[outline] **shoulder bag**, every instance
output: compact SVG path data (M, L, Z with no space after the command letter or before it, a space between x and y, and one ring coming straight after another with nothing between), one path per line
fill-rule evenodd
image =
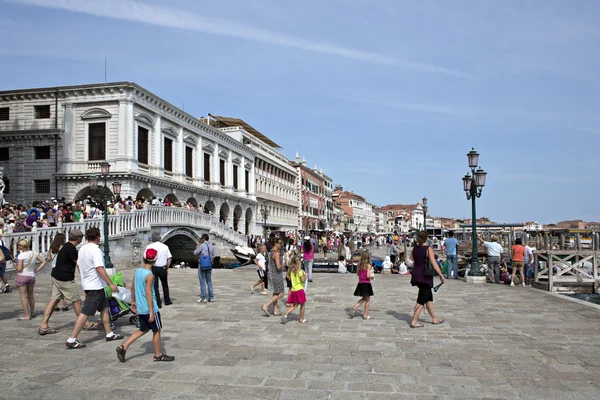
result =
M199 260L200 266L200 270L204 271L207 270L211 270L212 268L212 258L210 252L210 246L207 244L206 246L208 254L209 255L201 255Z
M437 275L437 273L429 258L429 246L427 246L426 258L426 262L424 270L424 276L431 277L433 277Z

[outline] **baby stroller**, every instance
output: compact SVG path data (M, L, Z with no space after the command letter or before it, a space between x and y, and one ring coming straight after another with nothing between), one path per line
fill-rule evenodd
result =
M117 274L110 276L111 281L119 288L119 293L114 293L108 284L105 288L105 292L107 297L108 307L111 324L111 329L116 329L115 321L122 317L132 314L129 318L129 322L139 328L139 317L131 308L131 293L123 284L123 276L122 272L117 273Z

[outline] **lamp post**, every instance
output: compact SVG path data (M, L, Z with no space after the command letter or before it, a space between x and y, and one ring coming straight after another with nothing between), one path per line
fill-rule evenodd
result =
M481 197L482 189L485 185L486 177L487 173L480 167L478 167L478 159L479 155L474 148L467 154L469 167L471 170L471 174L467 173L462 179L463 183L463 188L466 193L467 200L472 200L472 254L471 271L473 271L473 275L479 276L478 261L477 230L476 211L476 198Z
M427 210L428 210L427 202L427 198L425 197L423 197L422 202L422 207L424 215L423 229L426 233L427 232L426 223Z
M263 235L265 243L266 243L267 239L267 220L269 216L269 209L263 204L261 204L260 211L263 221Z
M104 188L100 193L100 200L102 200L104 205L104 223L103 227L104 237L104 253L105 269L114 268L110 258L108 220L108 208L107 204L109 200L111 200L113 196L107 186L107 182L110 172L110 164L104 161L101 165L101 175L104 181ZM121 191L121 183L117 181L112 183L113 187L112 193L116 196L120 195ZM98 187L98 176L93 176L90 181L90 187L95 191Z

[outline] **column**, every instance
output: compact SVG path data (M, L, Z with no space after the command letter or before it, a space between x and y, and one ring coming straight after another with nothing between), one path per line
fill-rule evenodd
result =
M256 200L256 193L255 189L256 183L255 178L256 180L255 173L255 161L253 160L250 165L250 170L249 183L250 187L249 189L249 193L248 193L250 198Z
M244 191L248 191L248 187L247 189L245 185L246 185L245 180L246 182L245 176L246 166L245 168L246 161L245 156L241 156L241 164L239 168L238 169L238 174L241 174L241 178L239 175L238 178L238 184L239 190Z
M158 114L155 119L154 130L153 128L152 137L153 139L152 152L150 160L150 170L152 175L158 176L162 167L162 139L161 122L161 118Z
M179 126L178 131L177 140L177 144L176 148L179 150L174 154L174 160L173 164L175 168L175 172L179 177L180 181L185 181L185 155L186 157L185 148L185 144L183 141L183 128Z
M125 102L126 104L126 109L125 132L124 130L126 147L125 150L125 155L129 160L137 158L137 155L134 155L134 118L134 106L132 101L129 100Z
M194 181L196 185L204 186L203 179L203 174L204 154L202 146L202 137L198 137L198 143L194 150L195 152L195 161L193 169L194 173Z
M77 138L76 125L74 119L74 113L73 104L69 103L64 104L64 124L65 134L63 140L63 150L64 160L68 162L73 162L78 158L76 153L77 149L76 142ZM60 163L60 170L62 173L66 173L65 167L64 163ZM82 137L86 137L83 134Z
M211 174L211 185L213 189L218 190L220 189L220 167L219 148L219 144L215 142L213 154L213 174Z
M233 152L234 151L230 150L228 152L228 156L226 164L227 172L226 179L226 183L227 191L231 193L233 193L234 189L233 188ZM239 168L238 170L238 185L239 183Z
M118 136L117 140L118 144L118 159L124 159L126 154L125 152L126 148L126 140L125 136L127 119L127 108L128 100L119 100L118 117Z

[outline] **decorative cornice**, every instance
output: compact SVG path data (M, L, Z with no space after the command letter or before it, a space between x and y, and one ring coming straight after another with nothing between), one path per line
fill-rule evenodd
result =
M154 127L155 122L152 116L146 113L142 112L138 112L135 116L134 118L135 120L151 127L151 128L155 128Z
M219 192L177 182L170 180L166 180L137 173L129 173L111 172L110 178L124 180L129 179L160 185L172 189L182 190L208 196L224 198L230 200L244 202L253 205L258 204L257 201L247 198L237 196L224 192ZM93 173L85 173L81 174L56 174L55 177L60 180L67 181L75 181L90 180Z
M27 141L34 139L46 138L58 136L59 138L64 133L64 129L34 129L32 130L0 130L0 136L2 140Z
M96 107L87 111L81 115L81 119L85 120L90 119L104 119L109 118L109 119L113 116L109 112L104 109Z

